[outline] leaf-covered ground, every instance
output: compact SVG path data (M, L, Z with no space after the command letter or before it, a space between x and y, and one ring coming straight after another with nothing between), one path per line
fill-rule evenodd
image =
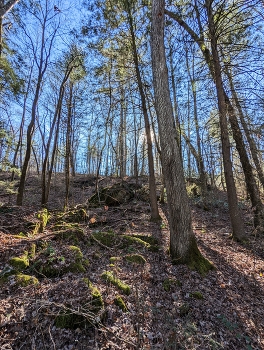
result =
M84 204L93 191L94 178L77 177L72 184L71 210L62 213L64 191L62 178L54 181L47 225L42 232L38 225L44 219L39 207L40 186L38 178L33 177L28 180L25 204L22 208L14 205L14 194L2 184L0 214L0 349L26 350L35 349L73 350L106 349L202 349L264 349L264 237L253 234L250 211L245 204L241 204L246 223L249 241L242 246L230 239L229 218L224 195L216 191L211 193L210 205L207 211L200 208L199 199L192 199L193 226L200 249L205 256L212 261L216 268L204 277L182 265L178 266L172 265L168 253L169 232L166 217L166 205L160 205L162 223L149 222L149 204L140 197L136 197L124 204L113 207L102 205L94 209ZM13 258L25 259L27 265L14 268ZM100 186L105 186L117 181L109 178L101 181ZM106 276L106 272L113 277L112 283ZM21 282L22 275L30 276L26 279Z

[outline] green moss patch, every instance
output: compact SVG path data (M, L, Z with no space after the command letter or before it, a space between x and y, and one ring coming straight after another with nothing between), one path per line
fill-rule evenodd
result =
M96 242L97 241L107 247L113 247L117 244L118 240L118 236L113 232L94 232L91 236L91 240Z
M36 216L37 217L37 221L32 222L28 222L27 225L28 228L31 229L33 235L35 235L43 232L47 224L50 217L50 215L47 209L42 209L44 210L39 211Z
M197 291L196 291L192 293L190 293L190 296L196 299L203 299L203 294L201 292Z
M139 264L144 264L146 263L146 259L141 255L137 254L129 254L131 255L127 255L126 254L125 259L128 261L132 263Z
M121 296L118 295L114 300L114 304L118 306L123 312L128 312L128 309L126 305Z
M185 316L189 313L190 309L190 305L187 303L182 303L184 304L180 305L179 309L179 313L181 317Z
M61 223L56 223L52 228L53 232L54 230L54 235L53 240L55 240L72 243L75 245L80 243L78 242L81 241L85 240L85 235L84 230L80 227L78 223L75 224L71 223L59 222Z
M112 272L108 271L106 271L102 273L101 277L108 282L109 282L115 286L125 294L128 295L132 292L131 291L130 286L124 283L119 279L114 276Z
M173 278L168 278L164 280L163 284L162 284L165 291L169 292L172 288L174 286L182 287L182 283L178 280Z
M79 247L71 245L69 246L63 246L61 249L53 247L52 245L48 245L44 250L37 254L33 262L32 269L40 274L40 275L48 277L54 277L61 276L68 272L77 273L82 273L86 271L86 268L89 264L89 260L84 258L82 253Z
M110 259L110 263L115 263L122 260L122 258L120 257L110 257L109 261Z
M60 312L59 314L55 319L55 325L57 328L74 329L81 328L85 327L87 323L86 319L83 315L76 313L69 309L68 309Z
M86 210L83 208L79 208L77 209L73 209L61 215L61 219L66 222L73 223L78 223L85 222L88 220L88 216Z
M18 271L21 271L25 269L29 266L29 262L28 255L26 254L21 257L14 257L9 260L9 264L15 269Z
M138 237L142 237L139 235L137 236L131 235L117 234L113 232L96 232L91 235L91 240L95 242L97 241L98 242L107 247L111 248L115 247L121 249L125 249L134 246L138 248L144 248L149 249L151 246L152 248L151 244L144 240ZM144 238L149 237L147 236L141 236Z
M186 253L184 257L172 256L172 264L178 265L179 264L185 264L192 270L196 270L203 276L205 276L210 270L214 270L215 268L213 264L203 256L199 250L195 239L193 235L189 249L187 253Z
M31 285L35 285L39 283L38 279L36 277L20 273L15 276L17 286L18 285L24 287Z

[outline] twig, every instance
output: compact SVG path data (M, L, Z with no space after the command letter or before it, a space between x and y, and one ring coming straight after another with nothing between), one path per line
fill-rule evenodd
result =
M48 329L49 333L53 346L54 350L56 350L56 346L51 333L50 328L50 324Z

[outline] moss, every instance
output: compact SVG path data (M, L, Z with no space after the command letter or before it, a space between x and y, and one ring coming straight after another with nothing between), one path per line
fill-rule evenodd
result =
M92 287L91 289L92 303L91 303L93 307L97 310L99 310L103 308L104 306L104 304L101 293L100 292L96 287Z
M57 328L74 329L80 328L84 327L87 322L84 316L77 314L69 310L64 310L59 313L59 314L55 319L55 325Z
M163 287L166 292L170 291L171 287L175 282L175 280L170 278L168 278L164 280L163 283Z
M180 316L184 316L188 314L190 310L190 305L187 303L183 303L179 308L179 312Z
M180 280L176 280L176 284L179 288L180 287L182 286L182 282Z
M83 278L84 283L87 285L91 292L92 300L91 305L98 311L103 308L104 308L104 304L102 296L100 292L97 288L93 286L92 282L87 278Z
M96 241L96 240L100 242L102 244L108 247L112 247L115 246L116 241L116 237L117 238L115 233L110 231L111 232L94 232L91 237L92 240Z
M115 305L116 305L124 312L128 312L128 309L126 305L121 296L118 295L114 300Z
M112 272L108 271L106 271L102 273L101 277L108 282L112 283L115 286L126 294L129 295L131 292L130 286L129 286L114 276L113 276Z
M190 296L196 299L203 299L203 294L201 292L197 291L196 291L192 293L190 293Z
M136 237L129 235L121 235L122 241L121 245L120 243L120 248L123 249L129 247L131 245L138 245L145 248L149 248L150 246L150 244L137 237Z
M43 232L47 224L50 217L50 216L47 209L43 209L37 213L37 217L38 221L33 223L31 222L28 223L28 224L32 229L32 234L35 235Z
M35 285L39 283L38 279L36 277L28 275L22 274L17 274L16 277L16 284L21 286L24 287L28 286L29 285Z
M87 278L83 278L83 282L89 287L92 287L93 286L91 281Z
M125 258L127 261L138 264L144 264L146 263L146 259L141 255L137 254L129 254L131 255L126 255Z
M23 255L22 257L14 257L9 260L9 264L14 268L19 271L21 271L25 269L29 266L29 260L27 255Z
M65 220L66 222L75 223L83 222L87 221L88 217L86 210L84 208L80 208L78 209L74 209L68 212L62 214L61 218Z
M181 287L182 285L182 283L180 281L173 278L168 278L164 280L163 285L164 290L168 292L169 291L170 291L172 286L174 285L175 286Z
M110 259L110 263L114 263L119 261L123 258L119 257L110 257L109 261Z
M140 238L136 236L130 235L118 235L113 232L109 231L111 232L96 232L92 234L91 239L95 241L99 241L102 244L108 247L117 247L121 249L124 249L134 245L146 248L150 248L151 245L147 242Z
M84 259L82 262L85 267L88 267L90 264L89 259Z
M193 183L188 185L187 184L186 188L188 196L192 198L196 198L201 196L201 187L198 185Z
M62 270L64 274L65 273L70 272L74 273L78 273L78 272L82 273L86 272L86 270L84 266L83 267L82 263L78 262L73 262L75 263L72 263L67 267Z
M159 240L154 237L150 235L133 235L133 237L139 238L141 240L149 244L148 249L153 252L155 252L159 251Z
M36 244L34 243L32 243L29 250L29 256L30 258L34 258L36 254Z
M0 276L0 286L1 286L8 281L8 277L16 274L17 272L16 270L8 266L4 268L5 269L1 271Z
M70 246L68 247L70 251L74 253L74 256L76 260L81 260L83 257L83 255L79 247L75 246L71 245L73 246Z
M191 270L195 270L203 276L204 276L211 270L215 269L214 265L202 255L198 248L195 238L193 236L188 252L184 258L180 257L172 257L172 263L176 265L181 264L186 264Z

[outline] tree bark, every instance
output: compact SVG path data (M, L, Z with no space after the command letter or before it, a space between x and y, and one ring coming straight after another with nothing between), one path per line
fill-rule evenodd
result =
M245 181L252 205L254 213L254 224L256 228L258 226L263 227L263 206L258 193L256 182L254 176L252 167L250 163L244 142L243 137L236 115L235 111L229 98L222 85L222 91L225 103L227 110L226 114L228 115L230 124L238 153L245 177ZM197 35L181 17L181 16L177 14L167 10L165 10L165 14L177 21L179 25L183 27L186 31L198 45L201 50L215 84L216 86L216 73L215 60L213 55L207 47L205 43L204 37L202 33L202 28L200 28L200 36ZM221 71L221 66L219 67L220 71L219 72L222 80ZM220 64L219 54L217 52L219 63ZM212 20L213 26L215 22ZM196 12L198 13L198 8Z
M68 206L69 197L70 181L70 166L71 146L71 132L72 130L71 125L72 111L73 91L73 84L71 80L69 83L69 97L67 103L67 119L66 138L66 142L65 149L66 147L65 158L65 202L64 207L67 208Z
M149 184L150 198L151 216L151 220L155 221L160 219L157 201L156 182L155 178L154 165L153 152L152 148L151 129L147 109L147 105L141 75L139 68L139 63L134 30L133 17L132 17L130 5L128 0L125 1L126 7L127 15L131 37L132 51L138 87L141 99L141 106L143 114L145 125L145 130L147 142L148 165L149 173Z
M12 9L15 4L19 2L19 0L10 0L5 3L4 0L0 0L0 18L1 18L8 12Z
M212 0L206 0L206 6L208 18L209 32L215 75L215 81L217 94L220 123L221 137L223 161L228 200L229 210L234 238L237 240L242 241L244 237L244 229L243 222L241 214L239 210L236 189L233 175L231 158L230 149L230 142L228 132L227 117L228 110L225 101L225 95L224 91L222 78L221 73L221 68L217 46L217 42L212 10Z
M164 40L164 0L153 0L152 5L152 25L151 46L153 81L154 85L155 103L157 113L162 157L162 164L167 192L170 230L170 252L172 260L176 263L188 264L191 268L195 268L201 273L206 273L212 266L201 254L198 248L192 229L191 212L185 185L183 169L181 161L180 153L176 138L172 105L170 97L168 78L168 71L166 63Z

